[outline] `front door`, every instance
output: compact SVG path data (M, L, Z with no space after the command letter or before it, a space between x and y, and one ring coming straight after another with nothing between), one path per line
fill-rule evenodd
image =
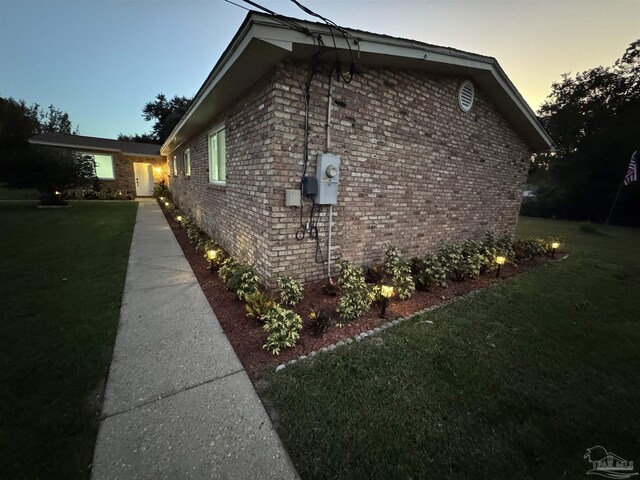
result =
M147 163L137 163L133 162L136 188L136 196L152 196L154 188L152 165Z

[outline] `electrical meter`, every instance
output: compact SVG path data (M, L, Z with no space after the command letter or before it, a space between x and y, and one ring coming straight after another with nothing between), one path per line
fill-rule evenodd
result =
M315 198L315 203L319 205L333 205L337 204L337 198L340 173L340 157L336 155L328 153L318 153L316 167L317 191Z

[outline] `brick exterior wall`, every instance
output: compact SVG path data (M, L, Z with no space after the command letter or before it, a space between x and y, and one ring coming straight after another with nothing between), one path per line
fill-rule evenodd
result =
M186 212L227 251L238 258L254 263L259 274L265 279L270 278L273 266L268 255L271 249L269 237L272 227L270 196L275 184L273 168L273 140L275 119L273 101L273 76L268 75L254 85L246 96L238 101L232 109L215 119L205 128L167 156L168 163L171 168L171 189L176 203ZM225 128L226 144L226 185L209 184L208 143L208 133L222 124ZM184 173L183 153L190 148L191 174L188 178ZM177 158L177 172L173 171L172 161L174 154Z
M158 183L163 180L167 181L168 175L167 160L163 157L149 157L128 155L118 152L109 152L87 149L83 149L83 153L91 153L107 155L111 155L113 160L114 180L102 179L99 180L102 188L113 190L120 190L124 192L136 192L134 170L133 162L152 164L153 169L154 183Z
M514 234L531 151L477 86L473 109L465 114L457 105L457 91L464 78L429 74L424 72L365 68L349 83L334 81L332 90L331 151L342 159L338 204L333 209L333 255L358 263L380 263L387 244L398 246L407 256L421 255L447 242L478 236L488 230L498 234ZM206 132L197 135L177 151L180 166L182 148L192 148L192 178L176 176L172 188L179 204L194 214L197 221L232 254L255 263L260 274L270 284L285 273L304 281L322 278L323 264L316 262L316 242L308 237L301 241L294 239L300 220L300 210L284 207L284 190L299 187L302 164L304 104L301 86L306 81L306 65L282 64L266 77L230 111L212 123L211 128L224 119L227 130L227 187L208 186ZM328 76L317 74L312 82L310 108L310 161L307 174L315 175L315 153L325 151ZM319 225L321 253L326 257L328 207L322 207ZM304 202L304 215L308 217L310 203Z

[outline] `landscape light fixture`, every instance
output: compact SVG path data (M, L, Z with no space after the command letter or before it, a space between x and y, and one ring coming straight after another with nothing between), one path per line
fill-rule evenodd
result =
M164 202L165 198L162 196L158 198L161 200L159 201Z
M506 261L506 257L502 256L497 256L495 260L496 264L498 265L496 273L496 278L499 278L501 267Z
M165 207L169 207L169 202L167 201L164 202Z
M179 216L176 216L176 221L178 222L178 226L179 230L181 228L181 224L183 217L181 215L177 215Z
M214 265L214 261L217 257L218 253L218 251L213 249L211 249L207 251L207 256L210 262L210 268L211 274L213 274L215 270Z
M386 315L386 311L390 298L394 295L394 290L393 286L386 285L382 285L380 288L381 303L382 305L380 317L384 319Z
M554 258L556 251L559 248L560 244L559 242L555 241L551 243L551 249L552 249L551 253L551 257Z

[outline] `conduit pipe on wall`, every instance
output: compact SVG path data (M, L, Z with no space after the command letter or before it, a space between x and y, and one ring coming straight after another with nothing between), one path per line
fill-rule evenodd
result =
M333 71L329 74L328 97L326 123L326 146L325 151L330 153L331 144L330 129L332 96ZM329 214L328 235L327 258L327 272L329 281L331 277L331 260L332 238L332 205L329 205Z

